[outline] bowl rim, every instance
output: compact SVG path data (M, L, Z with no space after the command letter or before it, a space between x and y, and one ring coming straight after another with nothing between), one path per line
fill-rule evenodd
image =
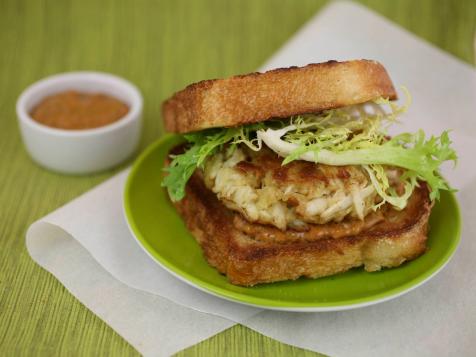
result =
M33 129L48 135L67 137L84 137L100 135L116 130L128 125L130 122L139 120L143 105L143 98L138 88L129 81L119 76L104 72L94 71L72 71L52 75L41 79L29 85L20 95L16 103L16 109L18 120ZM124 116L112 123L95 128L87 129L64 129L51 127L38 122L32 118L27 108L27 103L32 97L37 95L43 98L48 95L41 95L45 90L63 83L71 83L74 90L75 82L83 80L94 82L100 81L111 87L119 87L123 88L130 103L129 111Z

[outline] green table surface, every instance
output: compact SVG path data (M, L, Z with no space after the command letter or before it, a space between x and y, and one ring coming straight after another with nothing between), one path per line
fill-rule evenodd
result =
M24 240L26 230L31 223L111 176L127 164L110 171L90 176L76 177L60 175L44 170L32 162L25 151L19 135L14 107L18 95L28 84L53 73L75 70L97 70L115 73L137 84L144 96L144 127L141 144L142 149L163 133L160 117L161 102L173 92L194 81L253 71L266 61L299 27L322 7L327 1L303 0L299 1L257 0L233 1L212 0L208 1L82 0L74 1L0 0L0 355L137 355L137 351L72 296L56 279L33 262L26 251ZM435 1L427 0L367 1L361 2L412 32L469 63L473 63L473 37L476 25L476 0ZM261 335L243 326L237 325L199 344L180 352L179 356L244 356L253 355L292 356L317 354L286 345Z

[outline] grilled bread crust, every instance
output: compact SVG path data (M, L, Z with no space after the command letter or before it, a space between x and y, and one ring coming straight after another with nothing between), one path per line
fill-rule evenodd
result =
M383 208L384 219L355 235L318 237L313 239L296 239L295 235L288 240L283 238L273 239L277 229L266 225L254 224L261 237L254 237L241 232L234 223L239 214L228 209L218 200L215 194L206 188L199 172L195 172L187 185L185 198L174 204L191 232L200 245L209 264L213 266L220 272L226 275L231 283L246 286L252 286L256 284L296 279L300 277L318 278L344 272L355 267L364 266L366 271L377 271L385 267L395 267L424 253L426 249L428 223L431 207L427 185L423 183L414 192L406 208L400 212L388 207Z
M332 61L300 67L293 67L277 69L266 72L235 76L225 79L206 80L191 85L176 93L163 104L162 111L166 130L170 132L184 133L216 127L229 127L264 121L273 118L284 118L294 115L319 112L325 110L363 103L382 97L396 100L397 96L391 80L383 66L376 61L364 60L355 60L343 62Z

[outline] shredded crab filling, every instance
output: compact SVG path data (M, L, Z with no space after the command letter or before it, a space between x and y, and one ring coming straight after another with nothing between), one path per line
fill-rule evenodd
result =
M272 225L282 230L289 228L305 231L309 228L307 224L322 224L330 222L339 222L347 217L362 220L372 211L374 206L381 200L376 191L366 171L358 166L350 167L345 171L349 176L342 180L334 176L337 168L325 165L325 173L329 173L329 180L322 181L312 180L302 183L297 183L292 180L284 183L275 179L273 170L265 170L263 177L259 177L253 172L244 172L240 167L240 163L251 161L261 153L254 153L245 147L241 146L232 151L225 148L208 159L204 165L203 174L205 183L227 207L243 214L248 221ZM387 168L393 178L392 185L397 186L399 174L396 169ZM260 165L259 160L255 165Z

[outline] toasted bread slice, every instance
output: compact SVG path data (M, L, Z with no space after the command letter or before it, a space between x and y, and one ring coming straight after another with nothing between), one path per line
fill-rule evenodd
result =
M201 81L191 85L176 93L163 104L163 117L166 130L170 132L184 133L216 127L229 127L262 121L273 118L284 118L294 115L319 112L325 110L363 103L382 97L396 99L397 95L391 80L383 66L377 62L366 60L356 60L344 62L331 61L318 64L310 64L304 67L294 67L277 69L263 73L254 73L223 79Z
M424 253L426 248L428 221L431 209L428 187L423 182L414 192L406 208L401 211L397 211L388 206L381 209L383 218L367 224L364 230L360 230L358 234L343 236L341 226L347 222L335 226L339 230L336 235L332 233L332 224L318 225L328 233L298 239L290 230L288 239L276 228L264 225L248 223L256 227L257 236L251 236L249 228L246 233L235 223L241 219L240 214L227 209L217 198L215 194L207 189L203 182L199 172L196 172L187 185L187 193L185 199L174 203L189 229L200 245L208 262L228 277L231 283L245 286L307 277L316 278L336 274L363 265L367 271L376 271L386 267L395 267Z

